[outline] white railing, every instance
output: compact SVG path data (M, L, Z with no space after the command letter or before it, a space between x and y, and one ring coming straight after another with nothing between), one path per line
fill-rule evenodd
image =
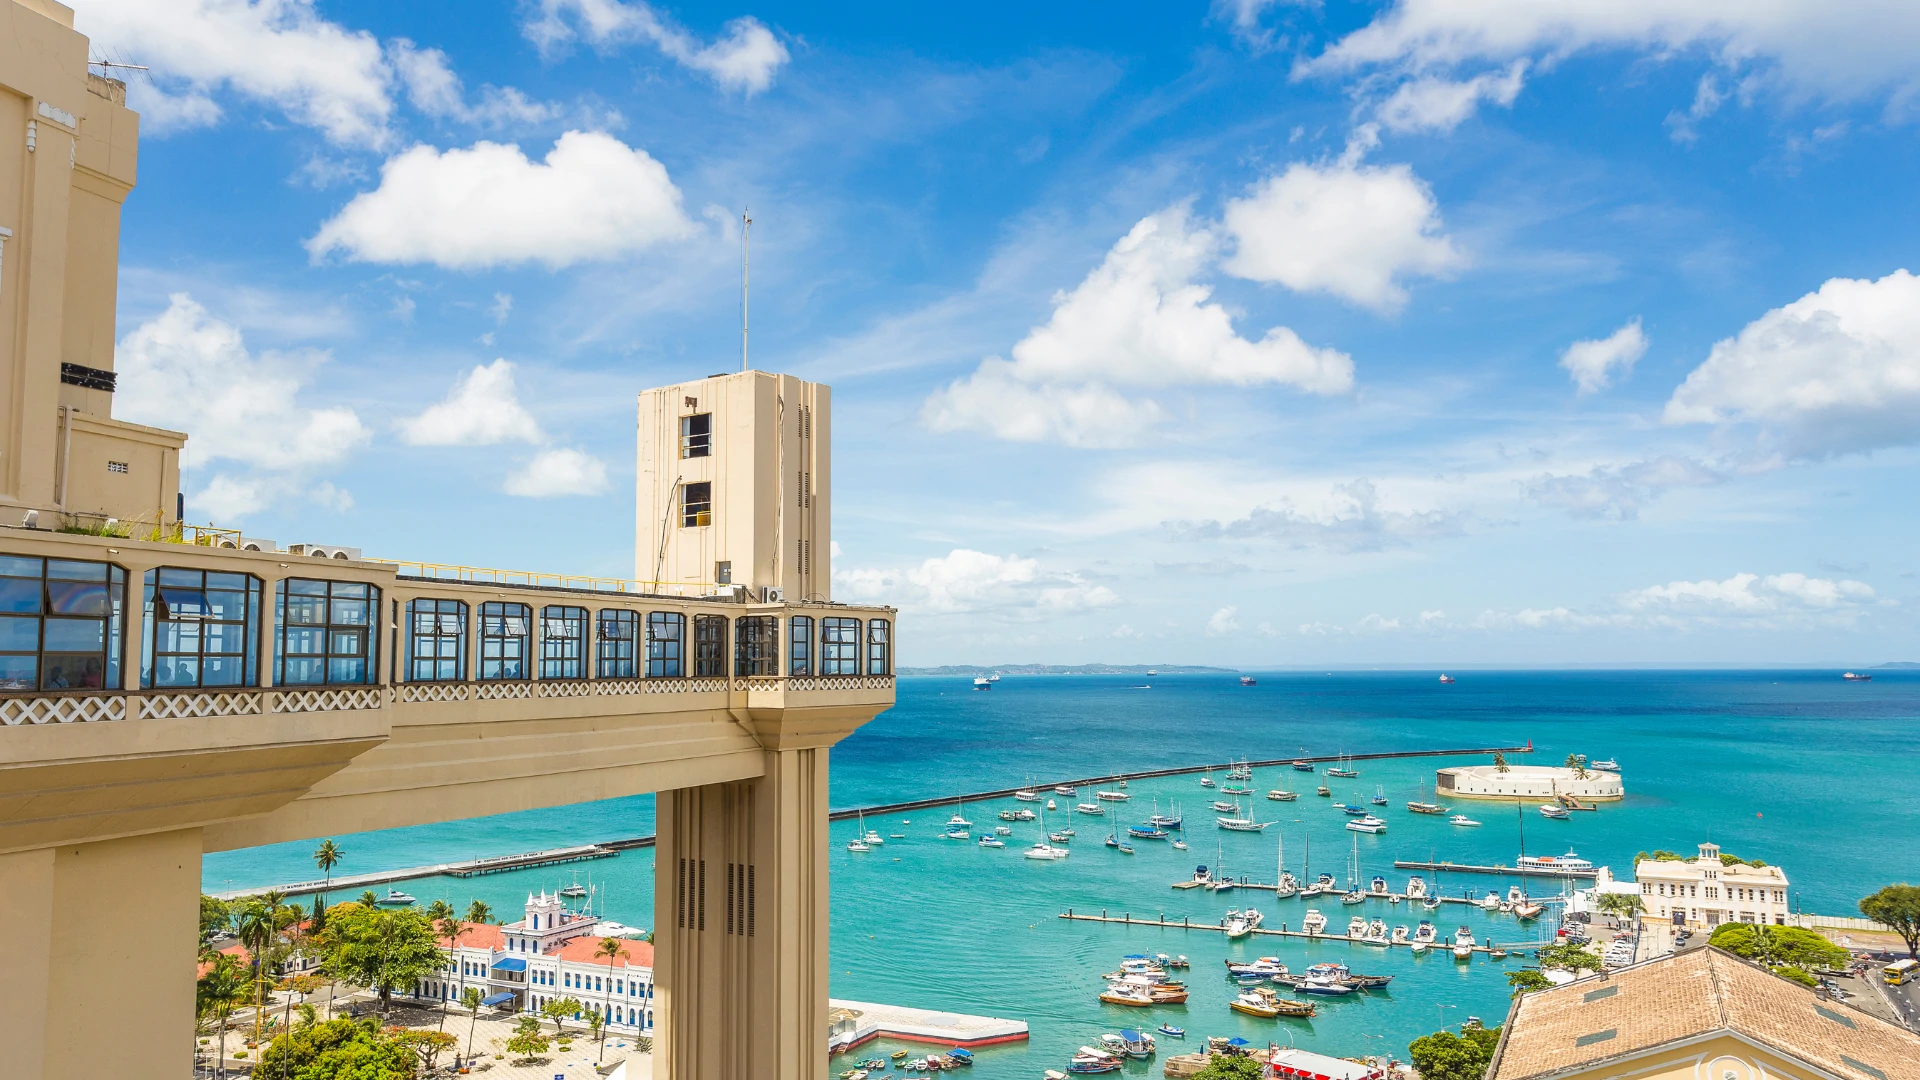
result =
M53 694L0 696L0 727L127 720L166 720L369 710L383 708L385 695L378 686L249 690L191 690L175 692Z
M846 675L828 676L767 677L759 676L736 679L735 689L750 692L772 692L837 691L870 689L881 690L894 688L894 676Z

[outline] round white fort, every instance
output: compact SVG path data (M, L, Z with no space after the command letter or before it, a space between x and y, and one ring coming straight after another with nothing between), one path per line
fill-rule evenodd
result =
M1546 766L1512 765L1502 772L1494 764L1443 768L1436 772L1437 795L1465 798L1550 798L1562 794L1582 800L1620 800L1624 794L1621 777L1616 773L1587 770L1583 778L1570 768Z

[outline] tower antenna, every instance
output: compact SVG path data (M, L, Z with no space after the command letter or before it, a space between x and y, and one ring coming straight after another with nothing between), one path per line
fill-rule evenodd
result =
M748 351L749 319L749 272L750 268L749 249L749 238L752 221L749 208L743 208L742 255L742 368L743 372L749 370Z

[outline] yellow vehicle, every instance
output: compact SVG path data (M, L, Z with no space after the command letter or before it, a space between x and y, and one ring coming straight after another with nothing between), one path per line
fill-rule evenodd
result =
M1890 985L1899 985L1920 979L1920 962L1908 957L1887 966L1883 972L1884 981Z

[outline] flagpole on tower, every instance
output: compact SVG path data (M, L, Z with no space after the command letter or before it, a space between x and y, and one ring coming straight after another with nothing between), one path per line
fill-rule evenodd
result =
M742 252L742 372L749 370L748 351L749 317L749 237L752 220L750 216L750 208L743 209Z

